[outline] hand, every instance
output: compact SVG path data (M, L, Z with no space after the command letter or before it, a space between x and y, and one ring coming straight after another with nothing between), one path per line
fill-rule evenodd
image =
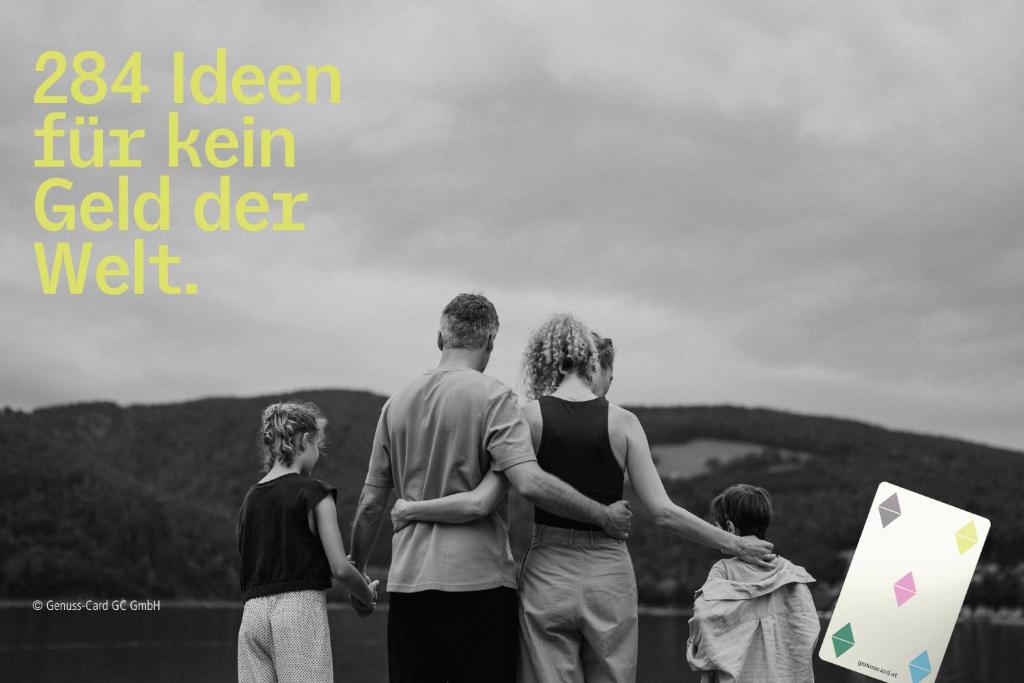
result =
M624 500L620 500L606 507L605 510L604 520L601 525L606 534L613 538L620 540L624 540L628 538L628 533L631 527L631 522L632 514L629 502Z
M370 605L375 606L377 602L378 598L378 590L379 580L370 580L368 576L364 575L364 580L366 580L369 591L371 597L371 601Z
M378 597L377 588L380 580L371 580L364 573L363 578L367 584L370 597L370 602L368 603L350 594L350 603L357 614L361 617L365 617L374 611Z
M396 533L407 526L412 522L405 516L410 503L404 499L399 497L396 501L394 506L391 511L391 516L393 528Z
M364 618L373 612L375 608L375 603L367 604L363 603L353 596L349 596L349 602L353 609L359 617Z
M773 552L774 547L772 543L758 538L755 536L751 535L742 537L740 548L736 555L737 558L744 562L763 568L771 568L777 556Z

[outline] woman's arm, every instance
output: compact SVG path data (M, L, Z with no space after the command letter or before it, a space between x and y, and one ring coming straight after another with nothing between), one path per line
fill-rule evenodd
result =
M735 556L748 563L766 566L774 545L756 537L738 537L709 523L675 504L669 498L654 464L649 445L641 424L634 414L616 406L610 406L613 412L610 419L613 448L625 449L627 468L632 486L644 506L654 517L659 526L690 540Z
M464 523L489 515L507 495L509 485L504 476L491 470L474 490L452 494L440 498L421 501L398 500L393 508L391 513L393 525L396 532L415 521L446 523Z
M315 506L315 517L317 530L334 577L346 590L354 598L365 605L373 605L376 601L376 589L378 581L370 581L364 577L356 567L347 559L337 519L336 505L332 495L327 495Z

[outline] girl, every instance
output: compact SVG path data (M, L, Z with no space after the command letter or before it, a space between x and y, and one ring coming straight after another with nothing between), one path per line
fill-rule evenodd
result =
M526 389L532 401L523 408L540 466L598 502L622 499L624 475L627 471L635 493L660 526L690 540L721 549L750 563L766 567L773 544L753 537L737 537L698 518L670 501L653 462L645 433L634 414L604 399L612 380L614 351L611 340L598 336L568 314L551 316L530 338L523 360ZM637 601L634 571L625 543L608 537L600 529L536 508L533 542L524 561L520 582L520 680L529 683L568 680L630 683L635 680L637 647ZM412 521L461 522L491 511L505 496L508 484L492 471L475 490L428 501L398 501L392 513L396 531Z
M334 681L325 592L336 578L355 600L368 609L375 605L377 581L370 581L347 560L337 520L336 488L308 476L318 461L326 422L318 408L310 403L289 402L273 404L263 411L262 440L266 450L265 463L266 475L248 490L239 513L237 536L240 556L239 577L245 606L238 637L238 681L258 683L299 680L318 683Z

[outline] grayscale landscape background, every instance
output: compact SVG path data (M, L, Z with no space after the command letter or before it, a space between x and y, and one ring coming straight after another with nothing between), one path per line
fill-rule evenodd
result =
M341 522L350 525L378 411L388 395L435 362L439 310L459 291L483 291L497 306L502 324L489 373L521 391L519 359L530 331L549 313L568 310L616 343L615 379L609 398L638 412L673 500L702 516L713 494L737 480L764 485L777 500L770 540L818 579L814 596L824 617L833 605L875 488L883 479L988 517L992 527L939 681L1016 681L1024 667L1024 419L1024 215L1021 75L1024 71L1024 4L1008 1L820 4L794 0L759 6L738 2L377 4L138 2L129 4L0 2L0 474L0 658L15 681L231 681L239 614L234 526L242 495L260 475L256 433L261 408L283 396L315 400L330 418L328 451L315 475L338 486ZM132 233L45 233L32 207L39 182L58 171L34 168L40 143L32 134L50 108L32 104L40 52L99 49L114 66L139 49L150 94L137 106L115 99L70 115L98 115L104 128L147 128L132 186L153 190L161 172L170 175L175 198L166 242L201 292L193 297L41 294L32 243L93 240L104 253L130 254ZM230 170L238 190L309 192L304 233L206 234L193 228L190 198L217 185L218 168L165 169L166 123L172 109L191 127L289 126L296 133L296 166ZM641 629L641 681L695 680L685 663L686 612L715 555L658 530L640 504L630 544L645 612ZM182 49L189 66L212 62L217 47L228 48L228 65L335 64L343 74L341 104L173 105L169 96L171 53ZM338 679L376 682L385 678L385 611L358 622L340 601L330 617ZM32 600L160 599L160 612L72 614L32 610ZM118 169L65 169L77 200L88 190L114 191ZM529 505L513 497L513 548L518 560L529 529ZM818 661L818 681L860 680ZM383 535L373 557L373 571L386 572L389 547Z

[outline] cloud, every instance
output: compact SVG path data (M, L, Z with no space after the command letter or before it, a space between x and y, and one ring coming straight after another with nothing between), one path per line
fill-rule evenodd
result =
M762 8L715 2L652 5L516 3L348 7L253 5L135 4L114 10L59 3L6 9L0 55L7 66L0 129L0 278L5 326L3 400L23 406L99 395L122 400L153 400L314 384L392 389L430 360L436 312L457 289L482 289L501 298L507 356L496 356L493 372L514 383L519 345L544 313L569 308L624 344L615 384L621 400L646 403L724 401L828 412L1024 446L1024 432L1005 408L1023 400L1024 246L1019 224L1024 153L1016 130L1024 112L1018 81L1024 64L1019 3L866 3L829 7L795 0ZM241 115L255 115L258 125L294 127L298 167L231 171L238 189L310 192L302 235L202 235L190 229L190 198L215 185L219 172L209 168L171 173L179 200L167 240L202 290L189 301L72 299L44 300L34 289L32 192L44 174L31 168L40 111L30 104L38 52L56 46L70 51L99 45L113 62L141 48L153 95L143 105L98 107L105 122L148 127L141 186L152 182L161 164L170 52L185 49L190 64L212 60L215 47L227 46L230 64L337 63L344 74L342 105L180 107L190 127L240 126ZM112 183L115 171L79 171L83 186ZM57 339L61 345L28 345L26 339Z

